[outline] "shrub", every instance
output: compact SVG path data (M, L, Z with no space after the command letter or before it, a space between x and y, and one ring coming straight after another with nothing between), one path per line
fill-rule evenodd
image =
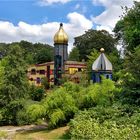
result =
M38 120L43 118L45 116L46 110L47 109L43 108L45 107L39 104L34 104L30 105L18 112L17 117L18 126L19 125L30 124L38 122Z
M15 100L8 103L10 104L8 104L4 107L3 107L1 111L2 116L1 120L2 119L0 123L2 125L9 125L7 124L17 125L17 121L16 118L17 114L23 107L23 101L25 100L21 99L19 100Z
M61 87L58 89L57 89L47 96L45 100L44 99L42 103L46 109L47 113L46 111L46 116L49 122L49 126L51 127L55 127L59 125L61 125L69 121L73 116L78 109L75 103L75 101L70 94L67 93L65 88Z
M42 87L37 87L33 85L30 86L29 94L32 100L37 101L41 101L44 97L46 93L45 89L41 86Z
M121 139L119 140L135 139L139 139L140 135L139 123L140 121L139 117L140 113L140 110L134 107L133 107L126 105L124 106L116 104L117 105L115 105L108 107L98 106L89 110L81 111L78 113L77 114L73 120L69 123L70 127L70 134L72 139L102 139L100 140L105 139L112 140L112 139L116 140Z
M100 83L93 84L86 88L85 90L85 94L83 104L83 108L87 108L94 107L97 105L108 105L112 104L114 95L114 91L116 90L114 83L114 82L108 79L106 79L102 77L103 78L101 83L99 84Z
M47 78L45 77L44 76L41 80L41 84L43 85L45 89L49 89L49 83Z

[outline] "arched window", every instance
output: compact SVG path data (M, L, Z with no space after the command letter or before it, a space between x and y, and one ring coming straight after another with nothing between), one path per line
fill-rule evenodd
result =
M38 77L37 76L36 83L39 84L41 83L41 79Z
M35 69L31 69L31 74L34 75L36 74L36 70Z
M109 75L106 75L106 78L109 79Z

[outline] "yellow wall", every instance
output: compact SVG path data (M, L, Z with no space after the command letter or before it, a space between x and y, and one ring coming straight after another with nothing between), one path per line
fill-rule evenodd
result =
M40 84L38 84L36 82L37 77L41 79L41 78L46 77L47 77L47 65L51 66L50 67L50 70L52 70L52 74L50 74L50 85L54 85L54 63L47 63L43 65L31 65L28 69L28 75L27 73L29 80L30 85L31 84L33 84L37 86L41 86L41 82ZM84 66L78 66L78 65L74 67L73 68L73 64L68 64L66 65L65 66L65 73L62 77L65 75L66 76L72 78L79 77L80 80L82 73L82 71L83 71L87 68ZM39 70L45 70L45 74L41 74L40 75ZM34 69L36 70L36 74L31 74L31 70ZM81 71L78 71L78 68L81 68ZM29 79L33 78L33 81L32 81Z

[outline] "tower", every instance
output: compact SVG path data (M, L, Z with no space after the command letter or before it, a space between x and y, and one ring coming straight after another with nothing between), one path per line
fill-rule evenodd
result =
M54 84L56 85L60 85L60 80L62 77L62 73L64 73L64 68L65 70L64 63L66 60L67 62L68 54L67 50L68 42L68 36L65 32L63 28L63 24L61 22L60 25L59 29L56 33L54 37Z
M112 79L112 65L111 63L107 58L104 53L104 48L101 48L100 51L101 53L97 59L93 62L92 69L92 78L93 82L97 83L101 82L101 75L105 75L103 76L108 79Z

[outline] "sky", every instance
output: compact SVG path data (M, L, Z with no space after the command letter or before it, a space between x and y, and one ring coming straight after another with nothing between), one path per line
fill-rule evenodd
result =
M74 37L84 34L86 30L93 29L100 30L105 29L111 33L116 23L120 18L123 12L121 8L122 6L133 7L133 0L0 0L0 42L4 42L9 43L24 40L29 41L34 43L39 42L48 44L53 45L53 38L55 34L59 29L59 25L62 21L64 30L68 34L69 38L69 52L73 47Z

